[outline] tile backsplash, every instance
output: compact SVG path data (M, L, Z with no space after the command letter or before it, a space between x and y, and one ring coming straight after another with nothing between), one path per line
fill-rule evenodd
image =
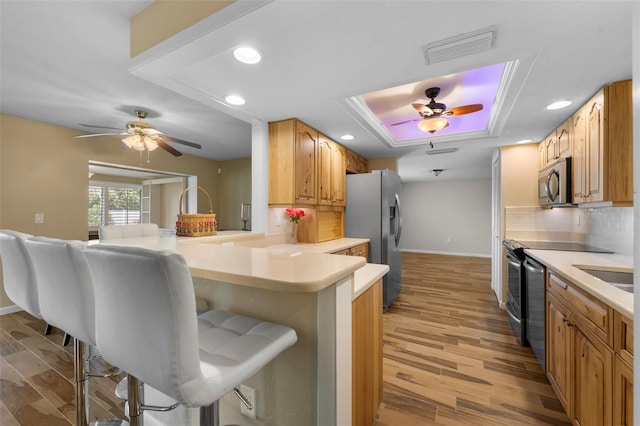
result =
M633 224L634 220L632 207L615 207L586 209L570 208L563 208L545 209L535 206L529 207L506 207L504 216L506 233L506 238L530 240L572 241L586 243L594 246L611 250L617 253L629 255L633 254Z

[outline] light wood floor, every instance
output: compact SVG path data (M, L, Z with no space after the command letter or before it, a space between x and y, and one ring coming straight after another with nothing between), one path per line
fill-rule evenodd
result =
M384 315L383 400L375 426L443 425L570 425L569 421L530 348L519 346L508 324L506 312L500 309L490 286L491 270L490 259L410 253L403 253L402 291L399 297Z
M460 425L564 425L569 422L530 349L519 347L508 325L506 313L499 309L490 287L490 259L403 253L403 289L401 295L384 316L384 397L375 426ZM75 403L72 362L72 344L64 348L60 344L63 335L58 331L43 337L44 323L25 313L21 312L0 317L0 426L70 426L75 420ZM90 386L92 419L118 416L123 411L122 404L112 394L118 378L108 379L93 379Z

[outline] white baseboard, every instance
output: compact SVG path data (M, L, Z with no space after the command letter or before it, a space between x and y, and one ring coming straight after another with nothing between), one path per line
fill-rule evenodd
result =
M0 316L5 315L6 315L24 310L22 309L16 305L12 305L10 306L0 308Z
M454 256L480 257L483 258L491 258L491 254L485 254L467 253L453 252L433 251L429 250L409 249L401 249L400 252L409 252L429 254L449 255Z

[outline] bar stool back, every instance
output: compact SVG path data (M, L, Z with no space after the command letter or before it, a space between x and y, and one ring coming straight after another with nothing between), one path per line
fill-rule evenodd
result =
M76 386L77 426L85 426L89 424L88 367L89 345L95 346L95 305L94 292L89 269L84 253L84 243L43 237L34 237L26 240L25 245L32 259L36 276L42 314L46 321L70 334L74 339L74 361ZM117 425L120 419L106 419L101 424Z
M278 355L297 341L296 332L291 328L238 315L230 317L225 311L213 311L197 316L192 279L184 258L178 254L135 247L100 245L87 246L85 250L93 278L96 301L96 328L97 346L105 360L186 406L201 407L201 425L210 418L211 424L216 424L218 415L215 402L225 394L253 375Z
M26 249L24 241L32 236L32 235L10 230L0 230L0 257L2 261L3 281L5 291L9 298L19 307L33 316L39 319L44 318L41 314L35 273L31 259ZM45 329L45 334L49 334L51 326L47 325Z

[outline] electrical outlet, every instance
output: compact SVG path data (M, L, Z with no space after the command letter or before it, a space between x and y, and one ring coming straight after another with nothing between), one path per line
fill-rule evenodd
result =
M252 409L251 410L246 407L242 401L240 401L240 405L241 413L242 414L256 420L256 405L255 390L247 386L242 384L240 387L240 391L252 405Z
M43 224L44 222L44 214L42 213L36 213L35 216L35 223L38 224Z

